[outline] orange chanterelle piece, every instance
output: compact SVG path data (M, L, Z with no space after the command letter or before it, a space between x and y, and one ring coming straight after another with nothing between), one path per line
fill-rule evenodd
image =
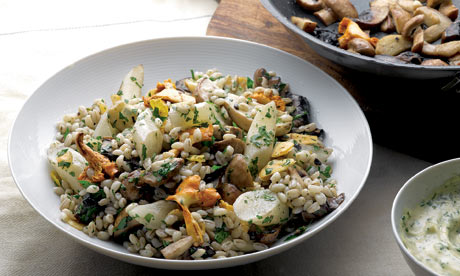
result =
M186 177L176 190L176 193L166 198L166 200L171 200L177 202L182 209L188 235L193 237L195 244L198 245L203 243L204 224L200 225L192 216L188 208L192 205L198 205L202 207L210 207L216 204L217 201L221 198L218 192L213 188L208 188L201 191L199 189L201 178L197 175Z
M360 28L358 24L354 22L350 19L346 17L342 19L342 20L339 24L338 29L338 33L343 34L342 36L338 38L340 48L346 49L348 48L348 44L352 39L357 38L363 39L367 41L375 47L379 39L375 37L371 37Z
M76 144L79 151L86 160L88 161L89 165L80 175L78 178L80 180L87 180L93 182L102 182L105 178L104 172L110 177L113 178L118 171L118 169L115 163L110 161L108 158L101 154L92 150L90 147L84 144L83 139L84 133L78 133L76 139ZM92 168L94 170L94 174L91 177L87 175L88 168Z

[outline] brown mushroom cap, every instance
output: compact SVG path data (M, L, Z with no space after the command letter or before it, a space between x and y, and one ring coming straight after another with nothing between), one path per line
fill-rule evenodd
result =
M414 35L413 40L413 44L411 50L412 52L417 53L421 53L424 43L424 32L422 28L420 27L418 27L415 32Z
M425 41L429 43L433 42L437 40L441 37L443 32L451 25L452 21L447 17L438 11L428 7L424 6L417 9L414 13L414 15L424 14L424 24L428 26L428 28L424 30L424 37Z
M354 38L348 42L348 49L349 51L364 55L373 57L375 54L375 50L374 48L367 40L359 38Z
M359 19L355 20L362 29L368 29L376 27L384 21L388 17L389 13L389 8L390 2L387 0L375 0L370 2L370 9L366 10L359 15Z
M260 68L256 70L253 77L254 79L254 88L260 86L261 86L263 78L264 77L268 74L265 68Z
M456 21L458 22L453 22L445 31L442 35L442 43L446 43L447 42L456 40L460 40L460 21Z
M394 24L393 19L390 14L389 14L385 20L381 23L380 28L381 31L387 33L393 33L396 29Z
M349 0L323 0L326 5L327 6L337 15L337 19L340 20L344 18L344 17L353 18L358 18L358 13L356 9L353 5Z
M243 141L237 138L229 138L231 139L226 139L221 141L215 142L212 147L219 151L224 151L227 147L228 146L232 146L234 150L234 154L239 154L243 153L246 145L245 144Z
M328 26L336 22L337 20L337 16L330 8L327 8L323 9L314 13L314 14L324 25Z
M231 161L227 168L225 173L226 181L240 188L245 187L253 187L253 179L248 167L249 167L248 161L246 159L242 154L236 154Z
M400 35L405 25L411 18L411 14L396 4L391 6L390 9L391 14L394 20L396 30Z
M407 21L403 28L401 32L402 35L406 37L412 37L414 34L417 28L421 26L423 24L424 20L424 15L422 14L412 17L409 21Z
M442 3L439 8L440 13L444 14L446 16L452 20L456 20L457 16L458 18L458 13L459 11L457 7L453 4L451 0L449 0Z

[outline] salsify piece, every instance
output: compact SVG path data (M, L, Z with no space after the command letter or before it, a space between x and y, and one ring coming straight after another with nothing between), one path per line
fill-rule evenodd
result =
M176 190L175 194L167 197L166 200L171 200L176 202L180 206L182 210L188 236L193 236L194 244L198 245L203 243L204 225L201 225L194 219L189 210L190 205L197 205L203 207L210 207L216 204L217 201L221 198L218 192L213 188L207 188L201 191L200 191L199 187L201 179L198 175L193 175L185 178Z

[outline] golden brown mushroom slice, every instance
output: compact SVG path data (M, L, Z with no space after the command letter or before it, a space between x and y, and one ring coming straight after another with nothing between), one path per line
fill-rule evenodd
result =
M460 40L460 21L456 21L458 22L453 22L445 31L442 35L442 43L450 42L451 41Z
M317 25L317 23L307 18L303 18L294 16L291 16L291 22L301 29L302 30L308 33L312 33L315 29Z
M327 7L329 7L337 16L337 20L341 20L346 17L351 18L358 18L358 13L356 9L353 5L349 0L323 0Z
M449 0L442 3L439 8L439 12L446 16L452 20L456 20L458 16L458 8L453 4L451 0Z
M121 238L123 235L127 233L134 228L142 226L138 221L129 216L127 210L126 212L126 208L124 208L118 215L114 223L114 238L117 239Z
M323 3L321 0L296 0L296 2L299 6L308 11L317 11L322 9L324 4Z
M193 237L189 236L186 237L175 242L162 249L161 252L166 259L176 259L187 251L193 244Z
M247 159L244 155L240 154L236 154L233 158L230 163L227 167L225 174L226 178L226 181L240 188L247 187L251 187L254 185L252 176L249 170L249 164Z
M361 38L354 38L348 42L347 48L349 48L347 50L351 52L356 53L363 55L372 57L375 56L375 50L373 46L366 40Z
M454 56L460 52L460 41L453 41L449 42L437 45L430 44L425 42L423 48L422 52L424 55L438 57L442 57L449 58Z
M450 65L440 59L429 59L424 61L420 64L423 66L448 66Z
M314 14L324 25L328 26L334 23L338 20L337 15L329 8L324 8L324 9L314 12Z
M390 6L390 12L395 24L396 30L400 35L405 25L412 17L411 13L410 13L405 10L400 6L397 4Z
M439 39L442 35L445 30L450 26L452 22L449 18L438 11L428 7L424 6L417 9L414 13L414 15L424 14L424 24L429 27L424 30L424 38L426 42L430 43L435 41Z
M88 180L92 182L99 182L104 181L105 177L104 173L108 175L112 179L118 171L117 165L113 162L111 162L108 158L101 154L92 150L92 149L83 142L84 133L78 133L76 139L76 143L78 150L83 157L88 161L90 167L86 167L79 177L79 180ZM94 171L92 175L88 175L88 169L90 168Z
M401 35L389 35L385 36L379 40L376 46L376 54L379 55L384 55L395 56L411 48L412 44L412 42L410 39L406 38Z
M392 16L389 14L385 20L384 20L380 26L380 30L383 32L388 33L393 33L396 29Z
M401 35L402 35L405 37L411 37L414 35L417 28L421 27L421 26L424 22L424 15L422 14L420 14L413 17L408 21L406 23L401 31Z
M390 0L375 0L370 2L370 9L366 10L360 14L358 19L355 22L363 29L367 29L374 28L381 24L389 15L389 10Z

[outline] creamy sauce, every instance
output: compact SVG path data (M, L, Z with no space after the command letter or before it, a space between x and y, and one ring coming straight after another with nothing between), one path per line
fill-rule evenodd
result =
M431 197L424 200L415 209L405 212L401 219L401 239L407 249L420 261L442 275L460 275L460 176L456 176L447 181L444 185L437 189Z

